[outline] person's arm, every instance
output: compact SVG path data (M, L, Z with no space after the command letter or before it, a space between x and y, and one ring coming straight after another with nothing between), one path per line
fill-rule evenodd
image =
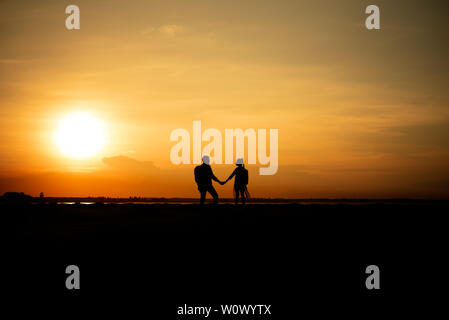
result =
M233 178L236 174L237 169L235 169L232 173L224 183L225 183Z
M198 167L195 167L194 171L194 175L195 181L198 185L199 183L199 178Z
M212 169L210 167L210 171L211 179L221 184L221 182L213 173Z

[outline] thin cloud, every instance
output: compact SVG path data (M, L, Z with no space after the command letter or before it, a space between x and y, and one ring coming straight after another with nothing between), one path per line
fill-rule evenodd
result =
M102 158L102 162L111 167L120 169L133 170L152 170L156 168L153 163L154 162L148 161L140 161L126 156L120 155L119 156L107 157Z
M174 24L167 24L169 25L164 25L160 27L158 29L160 33L166 34L168 35L173 36L180 33L184 30L183 26L178 25Z
M174 24L165 24L167 25L162 25L158 27L150 26L143 29L141 33L144 35L159 34L165 35L172 36L178 35L184 31L184 27L180 25Z

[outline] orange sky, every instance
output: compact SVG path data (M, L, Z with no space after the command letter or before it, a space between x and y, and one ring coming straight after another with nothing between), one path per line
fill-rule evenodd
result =
M224 132L224 128L279 128L279 170L275 176L258 176L257 166L250 168L250 192L256 197L447 197L449 193L449 96L448 90L449 58L449 35L446 18L448 5L441 1L210 1L91 1L75 0L81 11L81 30L69 31L65 29L65 8L69 3L58 1L1 1L0 7L0 193L19 190L36 196L41 191L50 196L86 196L90 195L191 197L197 195L193 177L193 165L175 166L170 163L170 132L178 127L192 130L192 121L201 120L204 128L216 128ZM88 111L106 124L108 140L101 152L85 159L75 159L62 154L52 139L60 118L73 111ZM376 3L381 8L381 30L369 31L364 27L366 5ZM232 165L218 165L213 167L219 177L224 179L233 169ZM230 197L232 188L230 184L216 188L222 197Z

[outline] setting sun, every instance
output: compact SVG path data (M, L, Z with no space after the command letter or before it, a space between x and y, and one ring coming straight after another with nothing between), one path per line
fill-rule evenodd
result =
M105 131L103 123L98 120L89 113L81 112L71 113L60 120L59 125L55 133L55 141L61 151L67 155L78 158L82 158L96 154L101 150L105 143Z

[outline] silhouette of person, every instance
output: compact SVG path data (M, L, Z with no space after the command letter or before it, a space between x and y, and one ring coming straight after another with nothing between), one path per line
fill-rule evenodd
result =
M206 197L206 193L209 192L213 198L214 204L218 204L218 195L215 189L212 184L212 180L222 184L224 183L216 178L212 171L210 164L210 160L209 156L203 156L202 161L204 162L200 165L194 168L195 180L198 186L198 189L200 193L200 204L203 205Z
M223 184L230 180L235 176L234 185L234 189L235 205L237 205L240 197L244 206L246 201L249 196L249 193L247 189L248 179L248 170L244 166L244 162L242 158L238 158L236 162L237 167L232 173L226 181L220 184Z

